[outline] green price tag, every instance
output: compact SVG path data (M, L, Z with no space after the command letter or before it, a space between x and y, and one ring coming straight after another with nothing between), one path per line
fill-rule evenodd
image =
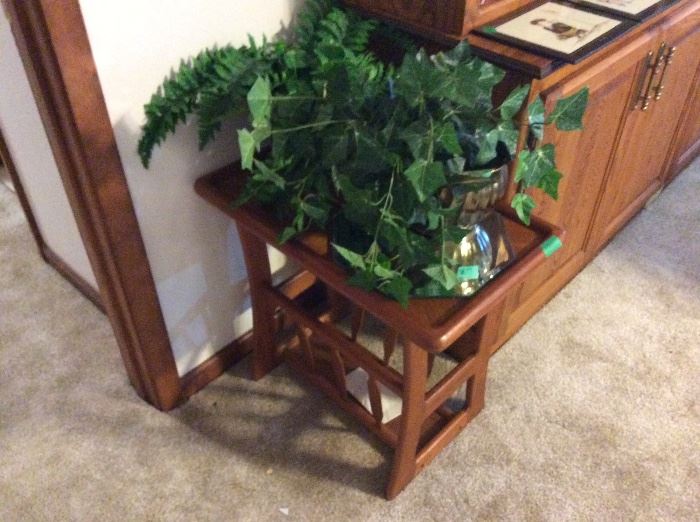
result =
M460 266L457 272L457 276L460 282L464 282L472 280L477 280L480 276L480 270L478 266L474 265L467 266Z
M484 26L482 29L482 31L486 33L493 34L497 33L497 29L493 26Z
M546 240L541 246L545 256L548 258L550 257L557 251L562 247L562 242L558 236L552 236Z

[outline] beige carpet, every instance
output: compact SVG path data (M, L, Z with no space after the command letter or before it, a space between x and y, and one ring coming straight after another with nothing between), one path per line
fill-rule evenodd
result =
M381 498L388 469L386 452L376 441L282 369L258 384L247 380L244 362L172 414L161 414L138 400L128 385L107 320L39 259L14 196L0 185L0 521L69 520L193 520L234 521L287 520L422 521L507 520L700 520L700 162L696 162L577 278L492 359L485 411L391 504Z

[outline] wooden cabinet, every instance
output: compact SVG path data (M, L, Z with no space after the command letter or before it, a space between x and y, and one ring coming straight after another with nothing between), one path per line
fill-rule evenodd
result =
M630 105L594 221L591 234L594 249L600 248L625 224L664 183L667 163L681 116L700 62L700 2L678 13L662 25L650 32L654 39L647 55L649 61L640 63L639 90L631 93Z
M595 66L542 92L547 110L551 110L558 99L572 94L586 85L590 91L590 101L584 120L584 130L577 132L560 133L549 127L545 134L545 141L554 143L557 148L557 166L565 174L561 182L559 199L554 201L539 194L533 194L538 204L535 214L565 229L567 236L564 246L541 267L532 273L510 300L510 313L506 315L501 331L504 338L509 337L579 271L587 261L587 242L590 225L605 179L608 167L630 103L630 94L639 83L640 64L646 60L647 49L652 43L652 36L645 35Z
M697 152L699 103L696 97L700 54L700 3L695 3L667 20L641 33L624 46L596 64L563 78L540 92L547 107L552 108L556 100L586 86L590 89L590 99L584 122L584 131L563 134L549 128L544 140L556 144L558 168L564 173L558 202L535 195L538 204L537 215L568 230L566 244L545 265L534 271L508 301L508 313L504 315L500 343L505 341L568 282L644 204L656 192L661 189L669 171L677 164Z
M676 135L674 142L674 148L669 167L667 177L667 183L674 178L697 157L700 152L700 68L695 75L695 80L682 115L682 120Z
M686 103L682 103L676 92L668 93L666 103L675 103L679 105L678 110L682 107L681 120L673 140L673 150L669 161L667 177L666 181L670 181L700 153L700 9L696 9L692 14L681 13L682 17L675 17L664 24L664 31L668 36L669 40L678 48L676 61L671 65L675 68L669 73L669 82L678 82L678 90L688 83L692 82L689 92L685 97Z
M394 21L417 33L444 41L464 39L472 28L486 23L507 13L530 3L535 0L345 0L347 4L369 14Z

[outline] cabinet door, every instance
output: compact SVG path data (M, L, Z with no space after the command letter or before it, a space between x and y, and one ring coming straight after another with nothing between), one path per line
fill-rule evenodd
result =
M572 94L584 86L590 90L589 104L584 117L582 132L559 132L552 128L546 129L545 142L555 143L557 168L564 174L561 182L559 199L554 201L539 194L533 194L538 205L535 214L564 228L567 234L563 247L538 269L532 272L512 300L503 333L508 336L516 330L538 309L568 282L584 264L588 234L605 176L628 106L630 94L640 83L639 77L642 72L640 66L652 45L652 36L644 34L605 60L543 93L545 104L549 113L560 98Z
M700 55L697 51L700 32L700 3L695 3L674 16L661 27L656 47L656 58L673 56L668 64L663 62L651 80L651 100L648 111L641 110L640 104L633 106L636 101L634 94L605 188L594 226L594 243L597 248L601 247L641 208L648 198L661 188L665 175L674 136L700 60Z
M700 152L700 22L698 14L700 10L696 10L694 14L688 15L684 13L684 17L675 23L690 24L689 30L683 31L681 27L680 33L687 35L677 42L679 56L677 61L669 66L674 68L672 80L675 80L675 73L694 77L693 85L686 97L681 122L676 133L673 152L669 163L668 182L695 158ZM664 24L665 32L669 32L674 40L673 33L678 33L679 29L674 29ZM666 92L667 98L673 100L672 92ZM669 69L669 78L673 72ZM680 96L684 93L680 93L676 96Z

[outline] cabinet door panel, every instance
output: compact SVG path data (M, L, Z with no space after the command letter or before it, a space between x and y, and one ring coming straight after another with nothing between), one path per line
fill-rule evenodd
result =
M556 202L537 193L536 198L538 206L535 213L547 221L557 224L566 230L567 236L563 247L541 267L530 275L521 288L518 302L526 306L529 298L566 263L575 255L585 250L588 233L603 182L628 105L630 93L638 83L638 63L650 47L651 37L642 37L604 62L543 93L546 107L550 112L559 98L572 94L586 85L590 92L589 103L584 119L584 130L576 132L560 132L548 127L544 140L555 144L558 169L564 174L560 187L560 197Z
M685 102L681 116L681 121L674 140L674 149L669 164L669 176L674 176L692 160L700 150L700 7L696 7L692 13L683 12L674 17L662 26L664 37L677 47L676 55L667 73L666 90L662 95L660 102L661 106L671 105L681 105ZM694 78L693 84L689 92L685 92L688 78Z
M700 4L695 4L679 13L662 27L661 36L657 41L657 52L666 55L672 47L676 48L672 61L668 67L660 69L658 74L654 77L652 93L663 84L660 99L652 101L649 110L631 109L627 117L596 219L595 232L596 246L600 247L617 232L662 184L673 139L700 60L699 46L700 28Z

